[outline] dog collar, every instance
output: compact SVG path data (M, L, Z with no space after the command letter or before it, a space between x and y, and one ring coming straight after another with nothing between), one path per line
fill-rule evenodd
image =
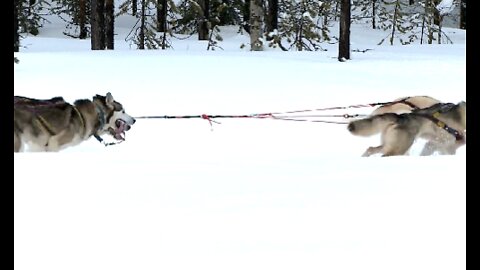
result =
M103 109L98 105L95 102L95 108L97 113L99 124L98 130L101 130L104 126L106 121L105 117L105 113Z

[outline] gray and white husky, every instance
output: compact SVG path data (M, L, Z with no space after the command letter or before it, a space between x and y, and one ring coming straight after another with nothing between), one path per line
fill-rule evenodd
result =
M418 109L408 113L399 114L393 113L385 113L372 115L363 119L355 120L349 123L348 129L353 135L362 136L370 136L381 133L381 145L374 147L369 147L362 156L369 156L375 154L380 153L384 156L403 155L408 151L417 138L427 139L427 143L422 151L421 155L430 155L435 151L439 151L440 154L455 154L457 149L466 143L466 102L463 101L457 104L447 103L438 103L424 109Z
M125 132L135 123L135 119L126 113L121 103L115 101L111 93L107 93L106 96L96 95L92 100L86 99L80 99L71 104L67 102L61 97L56 97L46 100L42 100L18 96L14 96L14 152L27 151L59 151L67 147L76 145L94 136L101 141L101 135L108 134L120 141L124 140Z

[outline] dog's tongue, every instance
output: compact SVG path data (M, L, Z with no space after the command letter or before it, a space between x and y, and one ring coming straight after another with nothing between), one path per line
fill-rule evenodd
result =
M125 135L126 123L123 121L119 120L117 123L117 127L114 132L114 136L113 137L118 140L125 140Z
M114 136L114 138L118 140L123 140L121 141L125 140L124 135L125 137L125 132L119 132L117 130Z

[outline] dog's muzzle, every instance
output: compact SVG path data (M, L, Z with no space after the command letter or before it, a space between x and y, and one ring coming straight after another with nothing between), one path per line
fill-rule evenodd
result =
M131 127L128 123L121 119L117 119L115 122L115 129L113 128L109 128L109 131L112 136L116 139L121 141L125 140L125 132L129 130L130 130ZM133 124L135 121L134 119Z

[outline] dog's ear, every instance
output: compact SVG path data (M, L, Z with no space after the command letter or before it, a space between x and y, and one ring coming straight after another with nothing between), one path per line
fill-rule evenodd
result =
M114 107L114 99L111 93L109 91L106 95L105 100L105 102L107 106L108 107L113 109Z

